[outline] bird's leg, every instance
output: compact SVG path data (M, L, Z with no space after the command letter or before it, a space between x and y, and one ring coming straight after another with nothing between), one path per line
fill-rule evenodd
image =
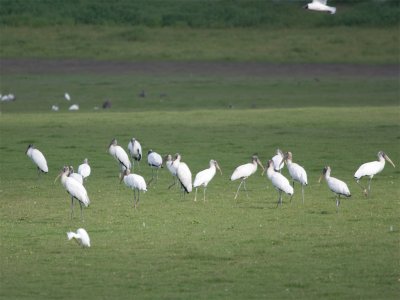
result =
M280 204L281 206L281 193L282 192L278 191L278 195L279 195L278 197L277 208Z
M305 185L301 184L302 190L302 201L304 205L304 186Z
M134 208L136 209L136 189L133 190L134 194L134 202L133 200L134 204Z
M242 179L241 183L240 183L235 196L234 199L236 199L238 195L239 190L244 181L244 179Z
M371 176L368 184L368 194L369 194L371 186L372 177Z
M290 204L292 202L293 194L292 194L290 198ZM293 179L292 184L294 190L294 185L295 183Z
M140 192L138 189L137 193L138 191L136 206L138 207L139 206L140 196Z
M152 169L152 178L148 181L147 185L150 186L150 183L153 181L154 177L154 169Z
M157 167L156 172L156 184L158 181L158 173L159 169Z
M82 222L84 222L83 209L82 204L79 200L81 214L81 218Z
M336 212L338 212L340 203L340 195L337 195L336 200Z
M168 190L169 189L175 185L176 183L176 178L174 175L173 179L173 183L172 184L168 186Z
M248 199L248 192L246 187L246 183L244 179L243 182L244 190L246 191L246 195Z
M368 196L368 192L366 188L365 187L361 185L359 178L357 181L356 179L356 183L360 186L363 191L364 195L367 197Z
M206 191L206 187L204 187L203 194L203 201L205 202L206 201L205 197Z
M197 192L198 188L196 186L195 195L194 201L197 201Z
M74 201L74 197L72 195L71 200L71 221L73 217L73 211L74 203L73 199Z

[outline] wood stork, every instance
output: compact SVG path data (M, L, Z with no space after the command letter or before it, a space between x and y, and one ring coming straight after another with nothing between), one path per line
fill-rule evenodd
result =
M32 160L37 167L38 172L38 176L41 172L45 173L48 173L48 169L47 162L42 152L35 148L34 145L30 144L27 149L26 151L26 155Z
M285 155L285 159L288 170L290 175L292 179L292 184L294 189L294 185L295 181L299 182L301 184L302 190L302 200L304 205L304 186L308 185L307 174L304 168L296 163L292 162L292 153L288 151Z
M330 12L330 14L335 14L336 12L336 8L327 5L327 0L314 0L310 3L306 4L303 8L316 11L326 12Z
M175 161L174 159L173 165L177 167L177 177L181 185L184 194L192 192L192 187L193 189L192 182L192 174L187 164L181 161L181 156L178 152L175 156Z
M276 171L275 170L274 164L273 160L269 160L267 164L267 177L271 180L272 184L274 187L278 192L279 196L277 205L282 205L282 192L283 192L291 196L294 194L294 190L292 186L290 184L287 178L285 177L280 173Z
M122 176L123 172L127 169L131 169L131 163L127 154L123 148L117 144L117 139L113 138L109 146L109 152L119 163L121 174L120 172L120 177Z
M205 203L205 195L208 183L212 180L216 173L217 168L218 169L222 176L222 172L219 166L217 161L212 159L209 163L209 168L199 172L195 177L194 184L193 182L193 187L196 188L194 201L197 201L197 191L199 186L203 186L204 187L203 192L203 200Z
M61 182L64 187L70 195L71 197L71 220L73 216L74 199L78 200L81 210L81 218L83 221L83 206L88 207L90 203L90 201L86 190L84 186L74 179L69 177L68 178L69 170L68 166L64 166L63 170L61 172L56 178L54 182L61 176Z
M85 180L89 175L90 177L91 172L91 168L90 166L87 158L85 158L83 162L78 168L78 172Z
M332 192L336 194L336 207L337 211L338 211L340 203L340 197L343 196L347 197L351 197L351 194L348 187L346 183L336 178L330 176L331 170L330 166L326 166L323 170L321 176L320 175L319 181L319 183L324 176L329 188Z
M148 185L154 180L154 169L156 172L156 183L158 179L158 171L161 167L162 168L163 161L161 155L157 153L150 149L148 152L147 161L148 161L148 165L151 167L152 171L152 178L149 180Z
M132 138L128 144L128 150L132 159L133 159L133 163L135 161L137 161L139 165L140 160L141 162L142 156L142 148L140 143L137 139L133 138ZM133 164L134 166L134 163Z
M381 172L384 168L385 164L385 160L386 160L394 167L395 167L394 163L391 160L383 151L379 151L377 155L378 159L378 161L374 161L362 164L355 173L354 176L357 182L363 190L365 196L368 196L370 189L371 181L374 176L375 175ZM369 176L370 179L368 185L368 189L367 189L361 185L359 181L363 176Z
M178 161L175 165L171 154L168 154L165 158L165 160L167 168L173 177L173 182L168 188L169 190L172 186L176 185L177 179L177 171Z
M273 161L274 165L274 170L277 172L281 172L281 170L284 166L284 156L283 152L279 149L277 149L275 157L274 155L271 160Z
M134 206L135 210L136 208L139 204L140 196L140 191L146 192L147 190L147 186L145 181L143 177L139 175L131 173L129 169L126 169L123 174L121 181L123 180L126 186L134 191ZM136 194L136 190L137 192L137 197Z
M81 174L77 173L74 172L74 170L73 166L70 166L69 168L69 172L68 177L72 178L78 182L83 185L83 176Z
M264 168L258 157L254 154L252 157L252 161L253 162L238 166L234 171L231 176L231 181L238 180L236 179L241 179L241 183L240 183L235 196L234 199L236 199L238 195L241 185L243 184L245 190L247 195L247 191L246 187L245 182L246 179L257 171L257 165L261 165L260 166L264 171Z
M79 228L76 232L76 233L71 231L67 233L68 240L74 239L80 246L84 248L86 247L90 247L90 239L88 234L86 230L82 228Z

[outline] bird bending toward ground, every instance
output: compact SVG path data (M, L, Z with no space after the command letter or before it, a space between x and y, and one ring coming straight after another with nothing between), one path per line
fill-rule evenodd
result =
M336 205L337 211L338 211L340 204L340 197L343 196L347 197L351 197L351 194L348 187L346 183L336 178L330 176L331 170L330 166L326 166L323 170L321 176L320 175L319 181L319 183L324 176L329 188L332 192L336 194Z
M386 159L393 167L395 167L394 163L391 160L383 151L379 151L377 155L378 159L378 161L374 161L362 164L355 173L354 176L358 185L363 189L364 196L368 196L372 179L375 175L379 173L384 169ZM361 185L359 181L363 176L368 176L370 179L368 185L368 189L367 189Z
M27 149L26 152L27 156L32 160L37 167L38 170L38 174L42 173L40 172L47 173L48 173L48 169L47 162L43 154L31 144L30 144Z
M195 177L194 184L193 182L193 187L196 188L194 201L197 201L197 191L199 186L203 186L204 187L203 192L203 201L205 201L205 195L208 183L212 180L216 173L217 168L218 169L222 176L222 172L216 160L210 160L209 164L210 166L209 168L199 172Z
M293 195L294 191L287 178L285 177L280 173L276 171L275 172L274 162L270 159L266 166L267 170L267 176L270 180L275 189L278 191L279 196L277 205L282 205L282 192L283 192L291 196Z
M82 228L80 228L75 232L77 233L70 231L72 232L67 232L68 241L69 240L74 239L78 244L84 248L86 247L90 247L90 239L88 234L86 230Z

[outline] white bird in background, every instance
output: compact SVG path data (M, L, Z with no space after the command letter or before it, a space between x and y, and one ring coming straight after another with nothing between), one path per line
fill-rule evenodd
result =
M143 177L139 175L131 173L129 169L126 169L123 174L121 181L123 180L126 186L134 191L134 205L135 209L138 206L140 198L140 191L146 192L147 190L147 186L145 181ZM136 197L136 190L138 195Z
M285 159L289 173L292 179L292 184L294 189L294 182L296 181L300 183L302 188L302 199L304 205L304 186L308 185L307 174L304 168L296 163L292 163L292 153L288 151L285 155Z
M351 197L351 194L348 187L346 183L336 178L330 176L331 170L330 166L326 166L323 170L321 175L319 179L319 183L324 176L326 180L329 188L332 192L336 194L336 204L337 212L340 204L340 197L343 196L347 197Z
M83 176L81 174L77 173L74 172L73 166L70 166L69 169L69 173L68 177L75 179L76 181L83 185Z
M81 214L81 218L83 221L83 206L88 207L90 203L90 201L86 190L84 186L74 179L69 177L68 176L69 172L69 168L65 165L63 169L61 172L56 178L54 182L61 176L61 182L64 187L70 195L71 197L71 220L73 216L74 199L78 200L79 204L80 204Z
M295 193L287 178L285 177L280 173L276 171L275 170L274 166L274 162L270 159L267 165L267 177L271 180L272 184L278 192L279 196L277 205L282 205L282 192L283 192L291 196Z
M110 155L114 157L119 163L120 169L121 170L120 177L122 176L123 172L127 169L131 170L131 163L129 159L128 155L122 147L117 144L117 139L113 138L109 146L109 150Z
M65 100L70 101L71 99L70 95L67 93L65 93L64 96Z
M241 183L240 183L235 196L234 199L236 199L238 195L241 186L243 183L246 194L247 192L245 181L246 179L257 171L257 163L264 171L264 168L261 163L259 159L256 155L252 155L252 162L247 164L241 165L236 168L231 176L231 182L240 178L241 179Z
M199 186L203 186L204 187L203 192L203 201L205 201L205 195L208 183L212 180L216 173L217 168L218 169L222 176L222 172L219 166L217 161L212 159L209 163L210 167L209 168L199 172L195 177L194 184L193 182L193 187L196 188L194 201L197 201L197 191Z
M386 160L394 167L395 167L394 163L391 160L383 151L379 151L377 155L378 159L378 161L374 161L362 164L355 173L354 176L357 182L363 190L365 196L368 196L370 189L371 181L374 176L375 175L381 172L384 168L385 164L385 160ZM368 189L367 189L361 185L359 181L363 176L369 176L370 178L368 185Z
M330 12L330 14L335 14L336 12L336 7L332 7L327 5L327 0L314 0L310 3L305 5L303 8L316 11L326 12Z
M138 140L137 140L134 138L132 138L128 144L128 150L132 159L133 159L133 163L135 161L137 161L139 165L140 160L141 162L142 156L142 149L141 145ZM134 163L133 164L134 166Z
M162 166L163 161L161 155L157 153L150 149L148 152L147 161L148 159L148 165L151 167L152 171L152 177L148 183L149 186L154 179L154 170L156 170L156 183L158 179L158 171Z
M78 104L74 104L69 107L69 111L75 111L79 110L79 105Z
M181 155L177 152L173 165L177 166L177 177L179 181L181 184L182 189L184 193L188 193L192 192L192 174L187 164L181 161Z
M86 157L83 162L78 168L78 173L85 179L90 176L91 172L91 168L88 162L88 160Z
M171 154L168 154L165 158L167 168L170 172L173 177L173 182L168 188L169 190L172 186L176 185L177 179L177 171L178 161L175 165Z
M41 172L46 173L48 173L48 169L47 162L44 156L39 150L34 147L34 145L30 144L27 149L26 152L27 156L34 162L37 167L39 175Z
M59 106L57 105L52 105L51 109L53 110L51 111L59 111Z
M68 241L69 240L74 239L78 244L84 248L86 247L90 247L90 239L88 234L86 230L82 228L79 228L76 233L74 232L67 232Z
M274 170L277 172L281 172L281 170L284 166L284 156L283 152L279 149L277 149L275 157L274 155L271 160L273 161L274 165Z

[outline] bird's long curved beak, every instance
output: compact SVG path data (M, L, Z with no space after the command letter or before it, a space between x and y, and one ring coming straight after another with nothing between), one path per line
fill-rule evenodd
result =
M55 178L54 183L55 184L58 179L62 174L63 173L59 173L59 175Z
M321 174L319 178L318 183L320 183L323 178L324 174Z
M384 157L395 169L395 165L387 155L385 153Z
M265 171L265 169L260 160L258 158L257 162L260 166L262 169L263 170L261 175L263 175Z
M220 172L221 176L222 175L222 171L218 163L216 161L216 167Z

